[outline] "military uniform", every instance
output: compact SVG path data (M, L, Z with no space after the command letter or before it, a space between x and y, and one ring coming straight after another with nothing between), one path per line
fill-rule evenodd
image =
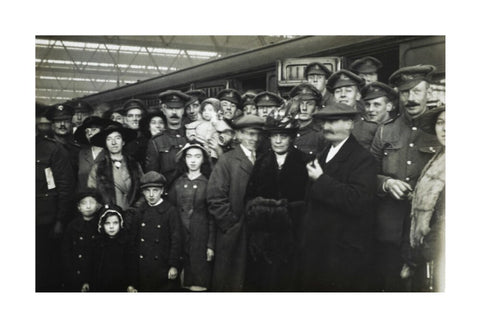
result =
M368 56L355 60L350 66L350 70L361 77L366 77L366 83L369 84L378 80L378 73L377 75L378 70L382 68L383 66L382 62L375 58L370 56ZM374 76L374 80L369 78Z
M327 82L327 90L332 94L332 98L335 91L335 89L343 87L352 86L356 86L359 93L362 88L365 84L365 80L357 75L347 70L342 69L338 71L331 75ZM357 100L354 106L361 114L365 111L365 107L361 100ZM340 100L334 99L335 102L340 102Z
M322 64L317 62L314 62L309 64L305 67L304 73L304 77L308 80L308 75L324 75L327 80L332 74L332 73L326 66ZM328 90L325 89L320 91L322 96L319 106L321 108L325 107L327 105L335 103L333 96Z

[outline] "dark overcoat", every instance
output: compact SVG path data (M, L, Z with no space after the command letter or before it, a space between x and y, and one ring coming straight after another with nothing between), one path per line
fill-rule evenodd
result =
M214 250L215 234L215 224L213 218L208 212L206 198L207 185L208 181L206 177L202 175L191 181L185 173L175 180L169 194L169 199L177 208L182 224L183 261L184 275L184 286L200 286L209 288L211 279L212 263L207 261L206 253L208 248Z
M83 189L87 187L87 183L89 174L94 164L100 162L104 159L105 155L105 150L103 149L98 154L94 160L92 153L91 146L86 147L82 147L79 152L78 157L78 176L77 189Z
M242 150L241 145L221 156L215 166L210 177L207 189L208 208L215 220L216 228L216 249L212 279L212 291L242 291L245 275L247 246L244 222L244 197L247 184L253 165Z
M307 204L306 221L304 229L305 241L303 249L304 254L302 280L303 290L364 290L366 286L366 270L370 257L375 206L376 175L378 171L377 164L372 155L359 144L354 137L350 136L335 156L327 164L325 162L329 147L319 154L318 159L324 173L316 180L311 183L307 191Z

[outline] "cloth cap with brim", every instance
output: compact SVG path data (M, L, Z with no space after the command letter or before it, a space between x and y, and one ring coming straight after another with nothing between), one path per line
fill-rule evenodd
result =
M378 98L383 97L387 97L390 101L394 101L397 97L398 95L396 91L388 85L381 82L371 82L373 83L367 85L363 87L361 91L363 101L364 100L369 100Z
M74 114L74 109L71 105L67 104L60 104L56 105L50 106L47 110L45 115L47 119L51 121L66 120L71 120Z
M202 90L191 90L184 93L190 97L190 98L185 104L185 106L187 106L193 103L198 100L199 102L200 103L206 99L207 97L206 93Z
M316 87L309 83L301 83L293 88L289 93L289 97L292 98L297 98L297 99L306 101L310 100L314 100L318 103L320 103L322 99L322 97L321 93Z
M159 96L161 103L166 105L167 107L172 108L184 108L186 104L190 99L190 96L178 90L167 90L167 91L160 93Z
M109 122L109 125L105 127L102 131L92 137L91 144L97 146L101 147L106 148L106 139L111 133L116 132L120 133L122 135L122 139L125 144L133 140L137 137L137 131L123 127L120 123L114 122Z
M251 128L262 129L265 124L265 119L258 116L249 114L250 115L243 115L237 118L232 121L232 125L235 130L238 130L244 128Z
M97 202L101 204L102 203L102 199L101 195L98 190L93 188L87 188L87 187L79 189L75 195L75 203L77 203L77 204L83 199L87 197L91 197L95 199Z
M383 67L383 64L377 59L373 57L369 56L355 60L350 66L350 70L351 70L357 74L362 73L376 73L379 69Z
M418 126L424 131L430 134L436 135L435 128L436 122L438 117L441 113L445 111L445 106L441 106L436 108L428 110L417 119Z
M75 101L77 102L72 102L71 104L74 109L75 114L76 113L78 112L87 113L92 113L93 111L93 107L88 103L84 101Z
M418 65L414 66L410 66L401 68L393 73L389 78L389 83L392 87L396 87L400 91L405 91L410 89L416 86L422 81L431 82L432 73L436 70L435 66L431 65Z
M304 77L307 78L309 74L325 75L327 79L331 76L332 72L324 65L320 63L316 62L314 62L307 65L304 70Z
M243 94L241 98L243 107L247 105L255 105L254 98L255 98L257 94L255 93L249 92L247 92Z
M208 159L210 157L209 152L203 145L197 142L189 142L191 143L186 143L184 147L179 151L177 153L175 157L175 159L177 163L180 162L183 156L186 151L192 148L197 148L201 150L207 158L204 159Z
M343 69L336 72L328 79L327 84L327 89L330 93L334 93L334 90L341 87L352 86L356 86L360 90L365 84L365 80L352 72Z
M237 90L233 89L224 89L218 93L217 98L220 100L225 100L233 103L237 105L240 105L241 101L241 95Z
M254 99L255 104L257 107L264 106L271 106L280 107L283 103L283 99L279 96L278 95L271 92L265 91L256 95Z
M355 118L360 112L353 107L342 103L336 103L325 106L326 107L316 112L312 115L314 119L321 120L334 120L348 118Z
M167 181L164 175L161 174L155 171L149 171L140 178L140 188L143 189L149 187L163 187L166 185Z
M146 113L145 104L142 100L138 99L131 99L127 101L126 101L123 106L121 112L122 115L127 115L128 111L132 109L137 109L141 110L143 115L147 114Z
M101 210L99 219L98 224L98 231L100 234L102 230L102 226L106 218L111 215L115 215L119 217L120 223L120 228L124 228L123 212L122 208L114 204L105 204L102 208Z
M74 138L78 143L86 145L90 145L85 135L85 130L88 128L96 127L102 129L112 123L112 121L107 119L101 118L96 116L92 116L85 119L83 123L78 127L74 133Z

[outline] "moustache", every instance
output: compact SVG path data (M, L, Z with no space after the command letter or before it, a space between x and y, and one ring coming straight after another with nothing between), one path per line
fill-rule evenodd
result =
M171 118L175 118L179 119L180 117L178 115L174 114L171 116L169 117Z
M412 107L419 106L420 104L414 101L408 101L405 106L408 107Z
M323 132L325 134L335 134L335 132L331 130L328 130L324 129Z

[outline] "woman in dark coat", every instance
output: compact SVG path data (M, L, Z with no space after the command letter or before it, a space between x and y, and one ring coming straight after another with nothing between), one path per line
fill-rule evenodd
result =
M196 143L187 143L177 155L177 161L179 165L178 170L183 173L175 180L169 194L169 199L177 208L181 221L182 226L183 260L183 287L195 291L202 291L210 288L212 264L214 253L215 227L213 218L208 212L206 198L206 192L208 180L211 169L210 161L207 149L200 144Z
M256 160L253 170L248 183L245 196L248 251L247 262L245 289L252 291L283 291L294 290L294 259L298 242L298 228L303 212L305 192L308 179L304 156L302 152L293 147L293 141L298 130L298 125L289 112L284 116L278 116L274 119L274 113L267 118L265 129L269 135L270 141L270 149Z

